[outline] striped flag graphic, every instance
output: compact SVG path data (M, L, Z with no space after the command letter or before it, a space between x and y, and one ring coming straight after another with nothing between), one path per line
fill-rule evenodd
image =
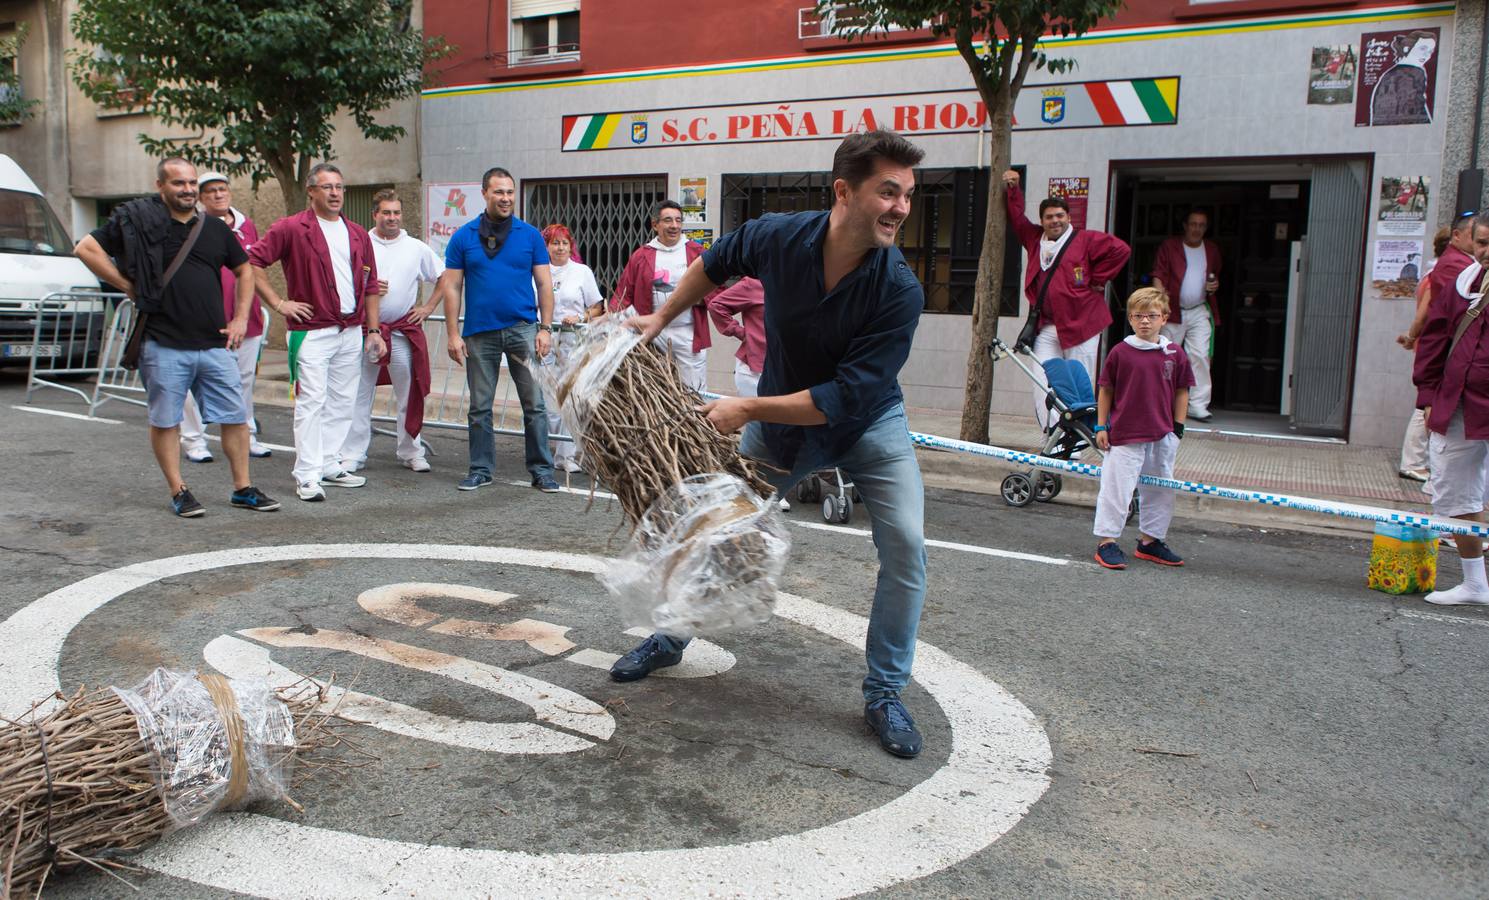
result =
M621 113L564 116L563 120L562 151L580 150L600 150L608 148L622 117Z
M1144 124L1169 124L1176 120L1178 78L1123 81L1089 82L1083 85L1104 125L1110 126Z

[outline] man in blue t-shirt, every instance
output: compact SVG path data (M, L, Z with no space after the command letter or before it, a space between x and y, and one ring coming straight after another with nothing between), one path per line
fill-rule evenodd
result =
M671 322L733 276L756 277L764 288L765 359L757 397L722 398L699 408L719 431L727 435L744 428L740 453L766 463L759 472L781 493L817 469L839 466L855 483L871 516L880 565L866 639L865 716L886 752L912 758L922 750L922 737L899 696L909 682L926 583L922 479L908 430L897 376L908 357L924 305L923 289L895 243L908 213L922 151L893 132L873 131L847 136L835 153L832 174L833 205L829 211L768 215L742 224L692 263L661 310L627 321L647 339L654 339ZM681 660L686 640L658 632L613 664L610 675L616 681L633 681Z
M483 214L459 229L447 244L444 272L435 291L442 296L447 322L449 355L460 366L467 360L469 472L457 488L467 492L492 483L495 450L492 411L502 358L504 354L523 409L526 463L534 487L551 494L560 490L553 473L545 405L532 365L550 351L553 298L547 249L539 230L515 217L515 181L507 170L494 166L483 175L482 194L487 206ZM462 286L466 303L463 324L460 315Z

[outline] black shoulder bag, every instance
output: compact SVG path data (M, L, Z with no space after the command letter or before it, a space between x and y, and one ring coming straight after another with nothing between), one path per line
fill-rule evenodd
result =
M149 315L143 312L139 312L120 359L120 366L127 370L133 371L138 369L145 328ZM165 291L174 276L180 268L201 233L207 213L199 212L194 225L163 275L161 286L162 300Z
M1072 227L1071 233L1054 258L1047 272L1047 276L1039 288L1025 324L1018 335L1014 345L1016 351L1021 349L1032 354L1039 330L1039 321L1046 296L1062 258L1075 240L1078 230Z

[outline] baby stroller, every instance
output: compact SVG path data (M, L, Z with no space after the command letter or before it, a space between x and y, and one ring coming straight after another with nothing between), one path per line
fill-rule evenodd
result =
M1096 398L1088 375L1083 365L1077 361L1058 358L1044 361L1046 408L1052 413L1045 431L1046 439L1040 452L1042 456L1068 460L1087 449L1096 449L1094 428L1097 411ZM1048 502L1061 492L1062 475L1040 469L1031 469L1006 476L1001 485L1001 494L1008 506L1023 507L1035 501ZM995 363L1002 358L1011 358L1036 385L1040 380L1030 366L1022 360L1000 339L995 338L989 351Z

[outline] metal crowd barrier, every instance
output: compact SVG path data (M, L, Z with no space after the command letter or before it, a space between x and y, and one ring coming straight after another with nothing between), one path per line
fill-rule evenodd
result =
M95 416L99 408L110 400L117 400L142 407L147 406L144 387L138 372L123 368L120 363L138 314L134 301L125 298L117 305L102 347L95 385L91 396L89 414Z
M123 294L84 290L53 292L38 300L33 308L14 311L6 323L12 327L26 323L31 325L27 343L4 343L2 352L11 360L23 355L29 357L26 402L41 388L53 388L74 394L86 401L92 401L89 392L64 380L78 382L97 376L101 364L103 347L113 317L117 315L117 303L128 303Z

